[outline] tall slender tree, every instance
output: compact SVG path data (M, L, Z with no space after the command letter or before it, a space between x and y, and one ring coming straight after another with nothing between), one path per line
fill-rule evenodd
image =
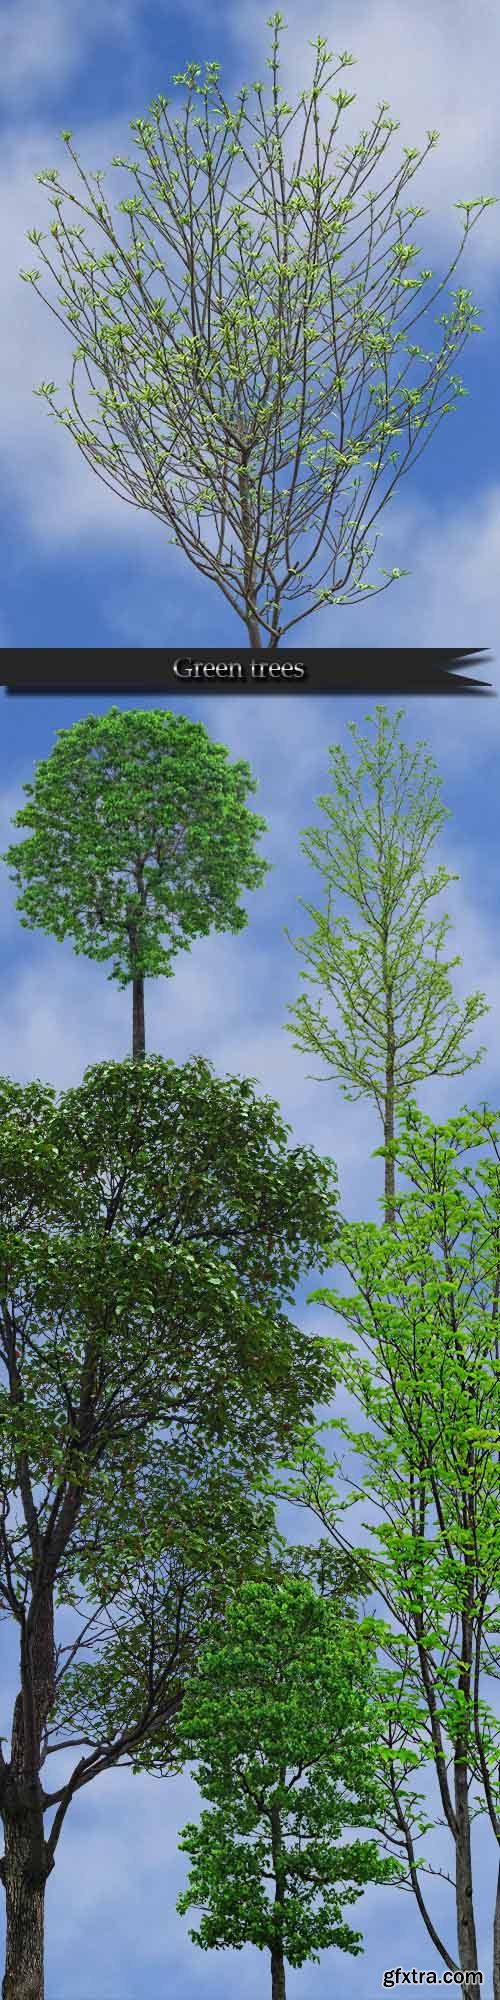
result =
M450 812L440 802L441 781L422 741L411 752L400 738L401 708L391 721L383 705L376 706L374 739L362 734L354 722L347 725L359 754L355 764L340 745L330 747L331 790L317 799L326 824L305 830L300 845L323 879L326 901L322 909L302 903L314 923L311 935L296 942L308 968L300 976L334 1002L339 1027L332 1023L323 1003L302 995L291 1009L292 1023L285 1024L298 1049L317 1053L349 1101L365 1096L375 1103L383 1128L385 1219L392 1226L395 1222L394 1143L395 1113L422 1080L432 1076L457 1076L482 1059L483 1047L469 1055L462 1046L479 1018L489 1009L484 994L474 992L461 1008L454 1000L449 974L462 961L458 955L446 961L442 953L451 918L428 916L428 905L457 875L441 865L426 874L425 865L430 848ZM346 901L358 920L355 928Z
M209 63L204 84L197 62L171 79L188 92L183 118L170 122L167 98L159 94L146 117L131 122L145 162L114 158L132 177L132 190L117 205L129 219L130 241L123 247L102 189L103 172L87 176L71 144L71 131L61 134L78 175L62 188L58 169L45 169L36 178L53 190L52 259L39 228L27 232L59 289L49 311L78 338L70 383L73 408L54 406L55 382L37 388L107 486L172 529L169 539L215 584L243 621L251 647L275 643L319 606L357 602L384 589L404 572L382 570L383 583L371 584L363 576L378 543L371 526L464 387L448 366L479 326L470 290L456 288L449 313L440 314L441 346L430 353L414 341L415 321L431 308L456 268L466 241L490 197L454 204L465 212L462 240L443 281L434 286L431 268L414 269L419 250L410 233L424 209L403 203L404 192L439 135L429 131L424 151L406 146L402 165L379 187L365 191L397 126L382 102L370 135L332 156L341 116L354 97L342 88L328 92L325 138L320 137L320 98L335 76L355 59L345 51L336 63L319 35L312 87L300 93L306 120L287 185L287 141L295 117L279 88L279 43L282 15L268 19L273 32L271 109L266 113L262 83L255 83L256 119L246 109L248 86L239 91L239 108L232 112L218 84L219 63ZM92 402L82 410L74 379L81 361ZM313 595L313 603L283 623L285 603ZM36 267L20 274L44 299ZM97 226L99 242L86 244L84 217ZM73 222L66 223L63 202L70 202Z
M171 976L173 956L212 929L239 932L248 920L238 899L241 888L260 885L270 864L255 855L255 845L267 823L243 803L257 785L245 760L229 763L227 749L211 740L203 724L164 710L130 711L113 707L102 719L92 715L60 732L50 756L37 764L34 784L23 787L30 802L16 813L12 824L32 829L29 839L11 846L3 856L21 892L16 902L25 928L39 926L62 940L70 932L77 951L99 961L114 959L110 977L122 988L132 984L132 1048L134 1059L145 1055L144 977Z
M452 878L444 868L429 876L423 871L428 850L445 817L432 760L397 744L400 710L391 724L381 707L377 708L375 744L350 727L361 755L356 769L338 747L331 750L335 787L321 802L328 827L308 830L304 848L327 879L327 910L307 908L316 925L312 939L299 941L311 969L304 975L330 993L340 1013L343 1033L335 1031L322 1008L303 999L294 1010L297 1045L317 1051L348 1097L371 1096L381 1116L385 1224L404 1241L396 1248L398 1299L391 1299L391 1257L385 1236L368 1313L375 1350L375 1369L345 1362L352 1394L357 1396L366 1425L358 1436L344 1427L352 1449L366 1454L369 1476L362 1489L342 1467L343 1499L335 1482L340 1463L325 1454L314 1430L306 1430L287 1479L271 1484L275 1497L286 1491L327 1525L337 1547L346 1547L341 1518L353 1492L368 1491L378 1513L383 1498L380 1535L391 1551L392 1568L372 1562L372 1582L390 1611L395 1655L402 1662L397 1707L389 1725L392 1839L407 1856L409 1881L431 1940L449 1968L457 1964L423 1890L417 1837L432 1823L412 1782L415 1760L427 1755L434 1761L440 1811L454 1844L450 1881L455 1892L460 1970L477 1966L470 1830L471 1813L487 1809L497 1839L495 1741L482 1691L482 1676L490 1670L490 1637L496 1629L495 1568L481 1503L484 1457L477 1462L478 1487L469 1488L470 1465L460 1462L453 1495L454 1519L444 1528L451 1465L472 1435L454 1439L453 1428L464 1416L440 1402L448 1367L446 1309L438 1310L432 1374L426 1367L425 1340L415 1343L412 1285L415 1256L410 1223L420 1221L402 1209L394 1178L398 1160L407 1173L407 1157L395 1135L395 1120L406 1118L408 1098L425 1075L460 1074L483 1053L464 1059L460 1044L487 1004L481 994L472 995L461 1011L453 1005L448 974L459 960L443 961L439 956L449 920L425 921L425 903ZM388 1374L386 1348L382 1345L382 1289L395 1331L405 1327L413 1366L414 1403L403 1410L402 1384L395 1355ZM455 1274L450 1229L455 1191L447 1180L449 1206L443 1241L458 1328L462 1316L461 1273ZM472 1655L475 1710L463 1762L459 1715L449 1691L457 1685L468 1700ZM425 1184L430 1160L424 1157L415 1201L425 1201L422 1229L423 1285L430 1210L438 1188ZM476 1541L479 1601L470 1602L470 1570L461 1528L472 1518ZM493 1422L491 1399L494 1389L476 1355L476 1387L467 1415L475 1423L474 1394ZM356 1235L356 1281L373 1252L373 1231L364 1224ZM500 2000L500 1870L494 1924L494 2000ZM434 1551L425 1608L418 1593L423 1539ZM362 918L358 932L334 903L335 890L350 898ZM473 1288L478 1274L472 1222L468 1263ZM438 1551L441 1531L450 1565L446 1585ZM343 1300L339 1310L358 1331L354 1308ZM480 1781L473 1805L463 1771ZM455 1802L444 1766L449 1754L456 1784ZM492 1340L495 1344L495 1279L492 1275ZM434 1438L439 1433L443 1448L438 1471ZM452 1214L468 1227L458 1200ZM439 1212L435 1240L444 1224Z
M195 1657L198 1626L223 1591L251 1572L268 1535L267 1517L255 1512L248 1483L293 1433L302 1413L332 1395L331 1343L300 1332L284 1309L306 1264L325 1269L337 1220L336 1169L306 1148L289 1148L286 1129L273 1099L258 1099L245 1079L218 1080L201 1058L179 1069L160 1058L97 1065L57 1102L52 1087L0 1080L0 1586L3 1617L14 1621L19 1637L19 1687L13 1711L9 1757L0 1742L0 1809L5 1843L0 1872L6 1895L7 1941L3 2000L43 2000L44 1897L67 1812L82 1788L107 1769L133 1762L143 1740L160 1741L163 1766L171 1769L183 1684ZM63 1747L83 1750L68 1776L50 1786L41 1777L49 1757ZM68 1648L55 1643L60 1606L77 1613L77 1637Z
M479 1968L471 1825L480 1816L490 1825L497 1873L492 1933L493 2000L500 2000L500 1726L496 1696L500 1610L500 1337L500 1116L484 1107L436 1124L411 1102L400 1114L396 1158L407 1185L396 1197L397 1228L389 1232L371 1223L343 1225L335 1246L335 1260L351 1282L350 1293L322 1286L310 1296L335 1311L349 1331L336 1348L336 1368L359 1413L359 1423L339 1415L323 1425L336 1436L332 1455L310 1428L269 1488L310 1509L341 1550L349 1546L348 1515L352 1504L369 1501L372 1524L372 1583L389 1615L383 1644L392 1667L388 1704L381 1703L378 1731L386 1810L375 1826L406 1866L405 1885L413 1891L427 1933L445 1965L465 1975ZM454 1889L456 1942L432 1901L433 1868L422 1854L422 1837L437 1824L446 1832L452 1867L438 1870ZM436 1805L419 1788L420 1772L434 1776ZM337 1448L339 1442L350 1450L348 1471Z
M365 1827L384 1799L375 1775L374 1620L343 1619L338 1604L316 1594L310 1580L288 1576L275 1585L267 1577L244 1582L229 1606L224 1629L203 1649L184 1698L178 1733L187 1754L197 1761L200 1791L211 1804L197 1825L187 1825L178 1844L193 1862L187 1886L176 1904L182 1914L194 1903L203 1906L201 1924L189 1933L203 1949L252 1944L269 1953L272 2000L286 2000L285 1963L300 1967L330 1945L354 1955L362 1949L362 1934L347 1923L342 1909L357 1900L367 1882L389 1882L398 1872L398 1859L382 1857L374 1839L343 1841L344 1829Z

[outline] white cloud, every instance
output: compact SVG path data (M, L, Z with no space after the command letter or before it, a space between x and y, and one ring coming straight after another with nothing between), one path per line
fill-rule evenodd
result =
M63 549L71 543L132 547L141 563L162 568L162 588L189 578L188 559L170 544L167 525L155 534L151 516L118 496L87 463L73 440L31 391L43 379L55 379L60 388L59 407L67 398L73 340L17 273L37 262L36 250L26 243L26 230L34 224L48 230L52 215L47 192L33 178L47 164L59 165L64 185L80 187L53 120L38 118L12 130L4 147L4 234L0 288L4 350L0 396L5 472L14 504L39 548ZM461 7L451 36L444 16L420 15L417 33L413 9L347 8L346 3L335 17L334 48L352 47L357 66L340 80L357 91L357 103L346 112L345 144L390 89L392 114L401 118L401 130L391 142L399 159L402 146L424 138L426 125L442 124L442 142L407 195L429 206L430 214L420 225L423 248L437 247L441 261L458 241L453 199L480 191L500 191L498 124L488 82L494 70L498 25L485 11L481 35L468 28L468 7ZM137 101L138 79L131 74L126 104L110 119L80 121L73 141L86 170L105 169L105 191L113 206L125 190L124 177L110 166L114 153L134 154L127 121L146 107ZM271 37L259 9L248 3L224 24L232 36L220 83L235 97L241 73L262 69ZM35 32L28 6L5 29L11 64L30 77L27 49L35 66L58 49L56 81L72 66L74 23L58 34ZM498 278L499 208L482 217L454 283L481 280L481 299L489 324L495 307L491 289ZM498 498L495 490L484 498L482 524L475 519L468 548L466 514L458 527L470 589L482 593L484 568L490 589ZM300 10L292 3L282 40L282 84L296 104L298 81L314 71L314 54ZM395 505L380 516L384 534L369 577L376 582L376 564L404 558L412 544L414 514L406 511L404 482ZM133 600L115 606L116 630L132 642L148 621L147 607L135 609ZM377 626L382 630L383 606L389 602L391 625L400 618L395 587L377 600ZM133 8L124 14L120 31L135 51L137 17ZM316 26L332 44L330 9L320 6ZM111 0L104 20L108 33L118 33L115 0ZM82 48L98 33L99 16L91 11ZM399 586L409 625L413 613L408 583ZM41 263L41 284L56 303L53 281ZM290 634L294 645L309 629L304 620ZM444 528L444 539L457 537L453 515ZM425 605L419 603L419 620L430 617L427 589ZM309 631L320 644L320 614ZM360 607L363 637L369 615L366 604ZM444 622L451 607L441 589Z
M311 84L316 52L310 44L321 34L333 55L346 50L355 57L355 65L337 77L331 88L356 91L356 103L346 110L340 129L342 146L347 145L365 128L371 129L378 103L388 100L390 116L401 121L384 161L399 163L404 146L415 146L422 151L428 130L437 129L441 139L416 176L406 198L429 208L429 218L418 227L447 250L458 239L460 219L452 205L458 200L500 194L500 135L490 80L500 63L500 23L485 1L443 0L438 10L430 0L416 11L411 0L393 6L382 0L339 0L333 9L328 0L318 0L313 21L296 0L289 0L280 41L280 85L292 106L296 105L300 88ZM269 53L272 36L261 7L252 0L242 0L237 10L227 6L225 13L233 41L243 52L238 64L245 77L264 76L263 57ZM498 276L500 210L490 210L474 231L469 246L470 265L485 278L489 269ZM326 130L328 98L326 92L324 109L320 98L320 129Z
M356 103L343 115L341 145L366 124L370 128L379 101L388 99L390 114L401 122L393 146L424 145L428 128L440 130L439 150L423 165L414 184L418 201L430 206L428 229L451 245L459 222L452 208L457 199L500 193L500 140L491 77L498 72L500 51L500 26L495 12L482 0L444 0L437 13L430 0L416 13L409 0L401 7L383 0L341 0L333 12L327 0L318 0L313 21L305 18L297 0L290 0L280 42L282 86L294 105L312 77L315 59L311 29L324 36L333 54L347 48L355 58L355 66L337 81L356 91ZM14 92L22 86L24 108L48 96L52 108L55 86L65 84L104 43L129 59L122 73L130 104L129 116L138 115L143 107L132 99L147 78L142 33L142 0L101 0L99 5L76 0L69 14L63 0L45 0L42 17L34 0L20 0L0 29L0 84L10 110ZM186 60L196 56L197 21L217 29L219 44L213 55L221 62L220 87L232 97L241 84L263 75L272 37L263 8L252 0L242 0L238 7L185 0L181 24ZM477 268L498 270L499 222L493 210L473 234L470 253ZM171 71L167 56L161 89L171 82ZM326 99L320 102L320 120L328 116ZM128 115L125 106L121 118L122 136ZM45 136L54 133L51 120Z
M56 548L86 537L102 548L103 538L113 539L118 549L129 537L146 562L157 558L158 543L151 528L151 517L115 495L85 460L73 441L43 401L33 395L38 384L49 379L59 384L58 408L70 402L69 381L76 333L71 338L18 272L39 266L41 287L57 308L58 296L52 277L25 236L32 226L41 229L48 238L43 248L52 259L53 251L48 234L53 216L47 189L40 186L34 176L46 167L59 166L61 184L87 198L80 179L57 135L38 124L12 136L6 148L6 210L0 291L4 343L0 395L5 448L6 473L13 499L39 546ZM125 117L104 124L95 122L74 143L85 171L107 168L114 154L129 149ZM127 192L123 175L112 169L106 173L106 192L113 201ZM177 552L170 550L164 526L162 557L178 562ZM91 222L86 225L87 243L95 245L98 232Z
M16 7L3 17L0 27L0 91L10 111L17 91L22 90L24 107L33 102L38 104L45 93L53 100L55 86L65 84L74 72L79 70L99 44L112 35L116 51L133 40L139 9L136 4L121 5L119 0L74 0L70 11L63 0L44 0L43 13L35 0L17 0Z

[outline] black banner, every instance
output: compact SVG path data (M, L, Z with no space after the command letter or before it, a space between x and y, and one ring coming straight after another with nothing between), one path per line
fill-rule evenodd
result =
M139 696L187 694L279 695L340 694L449 695L496 694L491 682L470 675L458 679L457 670L467 666L482 666L491 656L485 648L357 648L254 651L237 647L207 650L112 648L103 653L92 649L5 649L2 683L9 696L135 694Z

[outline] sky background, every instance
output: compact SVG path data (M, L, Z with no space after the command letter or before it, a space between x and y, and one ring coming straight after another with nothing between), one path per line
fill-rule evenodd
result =
M168 542L168 531L106 489L32 389L43 377L67 388L73 342L16 274L34 260L25 232L52 220L47 193L33 178L45 166L66 166L59 131L69 126L85 169L107 168L117 150L135 158L129 126L160 90L176 99L170 76L192 60L221 62L221 85L234 103L242 83L265 77L271 38L264 9L250 5L150 5L116 0L7 0L0 29L0 91L3 96L3 230L0 397L3 449L1 647L244 645L241 623L222 597ZM253 802L269 823L262 848L274 869L248 901L249 927L238 936L211 936L177 959L174 979L145 988L147 1046L180 1062L199 1052L211 1058L219 1074L248 1075L279 1100L294 1136L337 1159L343 1212L377 1219L382 1163L369 1158L380 1135L367 1105L347 1105L336 1085L310 1081L317 1063L296 1051L283 1023L299 991L299 960L283 932L308 929L297 898L316 899L316 877L300 850L300 830L318 818L313 801L327 787L329 743L350 743L345 724L372 711L360 698L286 699L177 696L174 709L204 721L213 737L249 761L260 786ZM412 572L370 604L311 615L299 629L310 645L479 645L498 655L500 488L498 449L499 208L480 220L454 281L472 286L485 331L469 342L457 366L469 393L441 427L381 518L383 537L374 562ZM187 1998L269 1992L269 1966L254 1952L203 1955L187 1939L188 1922L174 1913L187 1862L176 1851L178 1829L197 1813L198 1793L187 1777L159 1781L118 1770L90 1786L69 1812L47 1891L46 2000L157 2000L181 1987ZM313 76L316 34L357 57L346 84L358 94L341 142L372 121L382 97L400 122L390 158L437 126L441 139L407 194L430 210L416 238L437 274L446 272L460 236L455 200L500 192L500 129L492 78L499 73L500 22L487 0L440 0L440 6L318 5L313 14L289 0L281 44L281 80L290 103ZM491 1007L472 1044L487 1042L487 1058L467 1079L428 1085L419 1102L438 1116L484 1098L500 1106L498 960L498 795L500 703L492 699L412 700L406 701L404 740L424 738L438 765L451 815L433 854L461 876L440 901L455 921L449 947L463 954L454 991L484 990ZM21 1082L37 1076L62 1089L78 1081L87 1064L129 1052L131 1003L97 966L18 922L14 886L0 869L3 963L0 1020L3 1071ZM348 1959L333 1951L286 1979L291 2000L373 2000L387 1966L441 1969L410 1896L373 1887L355 1909L365 1940L364 1958ZM35 762L49 754L57 731L89 713L105 714L116 697L9 700L0 693L0 845L4 849ZM496 1858L483 1834L476 1839L481 1943L486 1992ZM10 1731L16 1660L13 1636L2 1626L2 1733ZM453 1950L452 1891L436 1880L431 1907ZM296 1305L303 1325L318 1325L317 1310L305 1305L314 1270ZM486 674L499 687L498 656Z

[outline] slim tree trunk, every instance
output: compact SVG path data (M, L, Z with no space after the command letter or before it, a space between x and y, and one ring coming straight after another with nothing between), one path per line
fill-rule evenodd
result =
M384 1220L389 1227L395 1228L396 1213L395 1208L395 1164L393 1155L386 1155L384 1165ZM394 1139L394 1064L393 1059L388 1061L386 1076L386 1089L384 1109L384 1147L392 1146Z
M269 643L278 646L280 640L279 617L279 597L277 596L273 602L272 623L272 629L269 638Z
M133 978L133 1028L132 1049L134 1061L145 1057L145 1020L144 997L144 979L142 975Z
M132 1030L132 1053L134 1061L143 1058L145 1054L144 975L134 972L134 965L137 965L139 954L139 926L135 916L130 916L127 925L130 953L130 971L132 975L133 1003ZM141 863L136 866L136 877L138 893L143 903L144 900L143 881Z
M2 2000L44 2000L44 1909L45 1881L34 1883L30 1878L31 1841L29 1828L22 1818L18 1823L7 1819L4 1826L5 1848L2 1873L4 1877L6 1898L6 1946L5 1973L2 1986Z
M388 930L386 925L382 945L382 966L386 1019L386 1061L384 1107L384 1147L392 1146L394 1142L395 1092L396 1037L395 1032L392 985L387 956L388 940ZM384 1161L384 1195L385 1199L384 1216L385 1224L394 1229L396 1224L395 1205L395 1167L394 1158L392 1154Z
M460 1790L457 1796L457 1817L458 1825L456 1847L456 1893L458 1952L461 1970L468 1971L478 1968L477 1945L473 1900L469 1804L467 1793L467 1771L460 1774L459 1784ZM460 1800L460 1793L463 1789L463 1795Z
M478 1968L477 1945L473 1893L468 1757L469 1749L468 1731L473 1637L472 1611L473 1597L473 1584L469 1573L467 1598L461 1617L462 1637L460 1667L457 1684L459 1694L465 1702L465 1720L462 1729L456 1736L454 1751L454 1773L456 1836L456 1900L458 1954L461 1971L466 1972ZM466 1500L464 1526L469 1525ZM464 1981L464 1994L470 1991Z
M497 1880L494 1915L493 1932L493 2000L500 2000L500 1864L499 1866Z
M283 1954L279 1948L273 1946L271 1953L272 1989L272 2000L286 2000L285 1969Z
M246 613L246 623L251 646L260 649L261 642L258 618L256 612L249 607L254 594L254 567L252 550L253 530L247 467L249 447L245 448L243 426L240 418L239 425L239 432L241 440L241 456L238 468L238 484L239 488L243 553L245 599L247 608Z
M275 1910L282 1910L285 1903L286 1868L282 1837L280 1812L278 1804L274 1803L271 1807L271 1836L273 1867L275 1882L275 1893L274 1904ZM271 1947L272 1995L272 2000L286 2000L285 1969L280 1929L278 1936L274 1938ZM284 1770L281 1774L283 1782L285 1775Z
M478 1964L473 1892L469 1795L468 1748L467 1733L458 1735L455 1742L454 1765L456 1832L456 1901L458 1952L460 1967L464 1972L476 1969ZM462 1646L462 1659L458 1685L468 1701L470 1682L471 1626L469 1617L465 1613L462 1622L463 1635ZM464 1993L468 1990L464 1983Z
M261 650L261 645L260 630L258 622L254 616L249 611L246 622L248 634L251 646L257 650Z

